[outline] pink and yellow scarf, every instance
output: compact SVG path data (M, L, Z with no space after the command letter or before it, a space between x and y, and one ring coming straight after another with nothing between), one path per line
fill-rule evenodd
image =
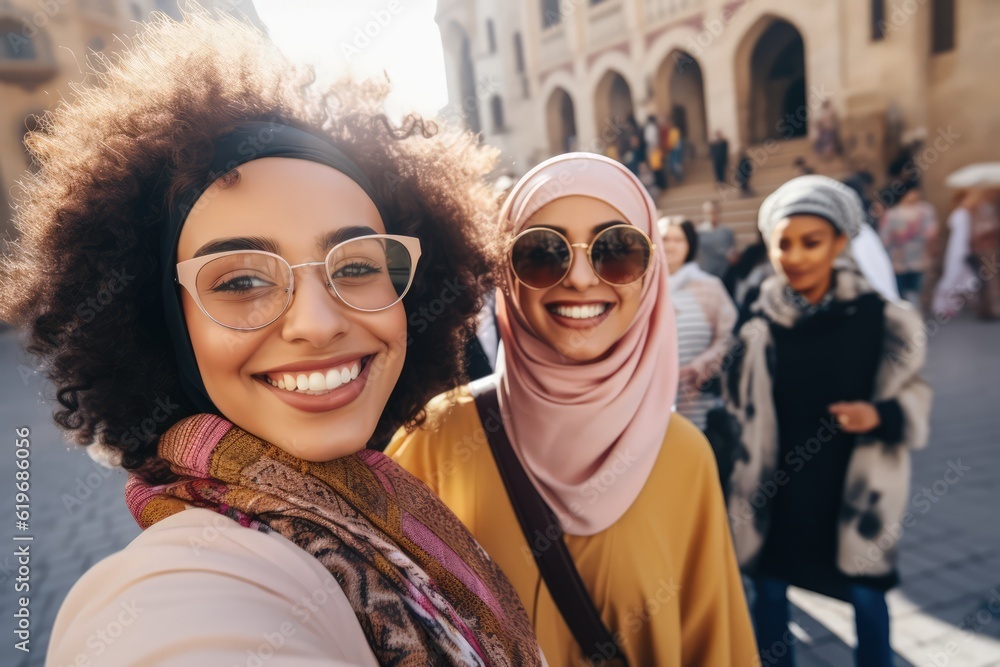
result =
M450 510L423 484L379 452L367 450L329 462L315 463L303 461L215 415L199 414L181 420L161 437L158 447L159 458L181 480L152 486L136 474L130 475L125 491L127 506L143 529L191 505L215 510L252 529L281 534L317 558L340 583L381 665L539 665L540 653L527 616L511 584Z

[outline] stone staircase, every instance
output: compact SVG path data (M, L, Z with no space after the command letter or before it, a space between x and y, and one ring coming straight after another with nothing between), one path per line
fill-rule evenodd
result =
M660 215L682 216L697 224L702 218L702 205L706 200L718 200L721 205L721 223L734 230L740 249L757 240L757 212L764 199L782 184L798 175L793 163L797 157L804 157L815 172L840 179L849 174L849 170L842 158L836 157L823 164L813 156L809 139L802 138L772 143L769 151L766 145L751 146L750 156L757 169L750 178L751 196L743 197L738 187L717 185L714 180L711 163L707 156L702 155L686 163L685 181L679 186L672 186L659 196L657 203ZM731 158L730 173L735 166Z

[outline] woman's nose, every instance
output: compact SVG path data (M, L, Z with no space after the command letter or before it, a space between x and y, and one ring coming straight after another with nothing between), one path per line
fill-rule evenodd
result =
M346 334L351 329L351 321L348 315L350 308L331 292L325 281L325 269L321 267L308 267L307 271L299 269L299 274L295 278L292 300L282 317L282 337L289 342L305 340L318 348L324 347L335 339Z
M563 282L564 286L579 291L583 291L590 287L598 284L599 280L590 263L586 248L580 247L574 247L570 270Z

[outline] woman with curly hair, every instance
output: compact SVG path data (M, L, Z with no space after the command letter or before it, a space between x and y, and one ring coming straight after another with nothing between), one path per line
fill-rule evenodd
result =
M426 487L370 446L406 423L419 423L426 400L461 379L461 346L483 298L479 280L490 264L473 222L490 212L490 194L481 181L493 161L467 134L442 131L412 116L398 129L383 116L384 86L343 84L319 91L308 71L294 68L263 35L237 22L192 15L180 24L162 18L140 35L130 52L107 68L100 83L49 116L29 143L40 170L28 179L15 219L22 236L0 272L2 316L27 330L28 350L43 361L61 406L54 419L81 443L102 448L129 471L125 502L144 531L130 546L92 567L68 594L54 625L47 663L213 666L281 657L280 664L313 665L537 665L542 659L527 618L510 583L454 516ZM127 627L110 642L94 640L115 622ZM109 293L94 310L88 298Z
M569 153L547 160L528 172L510 192L499 215L497 248L506 251L497 298L497 316L502 344L495 376L431 401L425 427L399 432L385 452L437 491L508 574L530 615L545 655L552 665L608 664L747 667L758 659L730 535L716 466L708 441L690 421L672 411L679 379L677 330L665 252L649 238L656 228L656 207L639 179L619 162L591 153Z

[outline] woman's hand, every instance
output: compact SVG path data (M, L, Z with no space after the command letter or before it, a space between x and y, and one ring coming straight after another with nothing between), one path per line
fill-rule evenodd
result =
M877 410L872 403L865 401L855 401L853 402L840 402L829 405L829 409L831 413L838 421L843 431L854 434L868 434L880 425L881 419Z
M696 370L689 366L685 366L679 369L679 384L681 388L689 388L690 390L694 390L698 388L700 384L699 379L699 375Z

